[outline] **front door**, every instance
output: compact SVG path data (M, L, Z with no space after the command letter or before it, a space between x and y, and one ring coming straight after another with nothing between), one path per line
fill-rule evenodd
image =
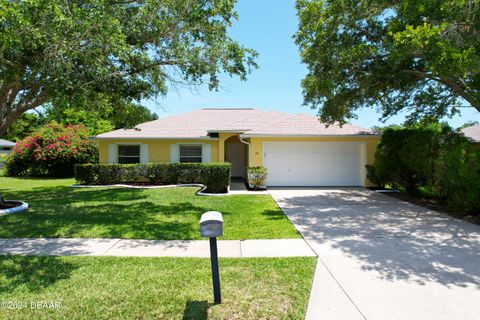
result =
M230 142L226 144L225 150L226 161L231 163L231 177L243 177L245 174L246 162L245 144L238 142Z

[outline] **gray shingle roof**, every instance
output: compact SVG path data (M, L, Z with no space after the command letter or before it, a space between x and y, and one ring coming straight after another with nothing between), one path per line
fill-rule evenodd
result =
M134 129L121 129L97 135L96 138L102 139L117 138L139 139L144 138L151 139L185 139L206 137L209 132L224 131L237 131L248 136L261 135L282 135L286 136L319 135L351 135L376 134L372 130L351 125L338 126L334 125L327 127L314 116L302 114L293 115L275 111L264 111L253 109L201 109L141 124Z
M281 136L285 135L311 136L352 135L372 135L376 133L372 130L348 124L341 126L336 124L327 126L323 123L321 123L317 117L311 115L301 114L293 115L271 124L266 125L253 130L246 133L246 135L275 135Z

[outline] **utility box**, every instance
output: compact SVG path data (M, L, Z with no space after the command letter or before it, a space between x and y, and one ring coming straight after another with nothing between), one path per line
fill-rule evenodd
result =
M200 233L202 237L215 238L213 237L223 236L223 220L221 212L212 211L202 214L200 222Z

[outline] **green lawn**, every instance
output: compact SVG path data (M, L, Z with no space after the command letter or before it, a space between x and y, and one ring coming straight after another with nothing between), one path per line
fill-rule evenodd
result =
M74 188L68 187L75 182L71 179L40 179L0 177L0 190L7 199L23 200L29 203L31 209L27 212L0 217L0 238L21 237L61 237L159 239L199 239L198 223L202 212L213 210L222 212L224 219L224 239L253 239L296 238L300 237L292 225L269 195L242 195L215 197L204 197L194 195L198 188L177 188L144 190L121 188Z
M315 258L220 259L220 269L223 301L221 305L213 305L213 297L210 273L210 263L209 259L189 258L129 258L107 257L29 257L11 256L0 258L0 304L0 319L184 319L304 319L305 312L315 266ZM60 307L56 309L31 309L31 301L38 302L60 302ZM16 302L18 308L8 309L9 303Z

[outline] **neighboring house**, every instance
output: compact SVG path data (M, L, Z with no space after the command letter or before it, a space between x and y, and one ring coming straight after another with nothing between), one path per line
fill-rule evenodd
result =
M0 154L10 154L12 150L15 145L15 142L7 141L9 140L0 139Z
M461 131L465 137L466 137L472 141L478 143L480 143L480 124L478 124L462 129Z
M134 129L122 129L97 135L101 163L191 162L230 162L232 166L232 177L244 177L247 166L264 166L268 169L267 186L366 186L370 184L366 177L365 165L373 164L375 151L380 136L371 130L347 124L341 127L334 125L327 127L314 116L302 114L293 115L274 111L267 112L254 109L202 109L141 124Z

